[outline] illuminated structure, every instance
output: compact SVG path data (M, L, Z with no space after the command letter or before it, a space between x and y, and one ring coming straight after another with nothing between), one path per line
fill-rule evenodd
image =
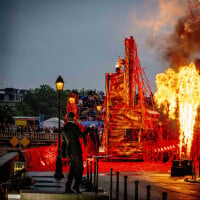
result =
M75 122L77 122L77 109L76 105L77 103L77 99L78 99L76 94L72 93L71 93L67 101L66 110L66 114L69 112L74 112L75 116ZM66 115L65 117L65 123L66 121Z
M143 69L141 68L139 59L137 53L137 46L132 36L130 39L125 38L125 59L118 58L118 62L116 66L116 73L106 73L106 109L105 126L103 138L104 138L105 154L112 154L112 159L136 159L143 160L143 148L145 142L157 141L159 132L157 132L158 126L158 119L159 113L153 110L153 98L149 82ZM124 68L122 69L123 64Z
M168 142L163 136L163 127L165 124L159 120L160 115L154 108L153 97L149 83L144 71L141 67L137 53L137 48L133 36L129 39L125 39L125 56L124 60L119 57L115 73L106 73L106 99L104 103L104 107L102 110L106 109L104 120L105 121L104 128L102 146L104 150L102 154L113 156L108 159L132 160L163 161L164 153L176 152L178 142L170 140ZM46 170L50 170L55 164L56 160L55 156L57 147L54 143L52 146L29 149L23 152L27 161L27 169L31 170L36 169L41 171ZM78 96L72 93L67 101L66 112L73 111L76 116L76 124L79 118L76 104L77 106ZM85 160L88 155L90 156L95 155L94 146L88 135L87 136L88 141L86 149L83 145L83 159ZM86 127L80 126L83 129Z

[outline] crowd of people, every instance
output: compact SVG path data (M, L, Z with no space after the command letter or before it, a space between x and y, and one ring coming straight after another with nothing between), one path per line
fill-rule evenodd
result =
M105 99L104 93L102 92L96 93L93 91L92 91L87 94L89 95L80 95L78 98L77 104L77 108L78 116L80 120L86 120L91 121L100 120L100 116L103 111L104 97ZM101 110L98 110L98 106L99 108Z
M39 125L30 125L22 127L18 126L16 126L12 123L7 123L3 122L5 123L0 123L0 132L30 132L28 133L35 132L39 132L54 133L58 133L58 128L54 127L50 127L44 128L39 127Z
M82 121L92 121L101 120L102 114L104 111L103 104L104 106L104 101L105 95L104 97L104 92L99 92L91 91L84 95L78 94L75 90L72 94L72 96L76 97L76 101L77 115L78 119ZM0 132L21 132L19 131L26 132L43 132L54 133L58 132L58 128L54 127L51 127L43 128L38 125L30 125L23 127L18 127L13 124L15 123L9 123L4 122L0 123Z
M2 122L4 123L0 123L0 132L12 132L16 131L16 129L12 123L8 123Z

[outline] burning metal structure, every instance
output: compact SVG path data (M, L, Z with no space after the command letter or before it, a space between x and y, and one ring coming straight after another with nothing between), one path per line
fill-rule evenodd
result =
M105 155L113 155L107 160L132 160L163 161L172 160L175 154L179 152L179 158L184 151L188 158L192 158L192 151L198 152L197 142L194 146L197 150L192 150L191 146L198 136L197 132L198 125L195 121L197 116L200 96L200 78L199 73L196 69L194 63L189 66L182 66L177 73L171 69L162 74L158 74L156 78L157 91L153 97L148 80L142 67L141 67L137 52L137 47L133 37L125 38L125 56L123 59L119 57L115 73L106 73L106 98L104 104L105 109L104 122L105 120L102 145L104 150L102 153ZM40 170L48 168L50 163L52 167L55 160L54 153L57 147L53 144L52 146L29 150L25 150L24 154L27 160L31 160L37 154L39 159L30 165L30 169L40 166ZM180 136L171 137L167 134L174 131L168 129L167 125L168 121L163 120L161 114L155 110L154 100L160 110L164 111L170 119L178 119L180 126L179 130ZM78 117L76 103L78 97L71 95L67 101L66 112L73 111L76 115L76 120ZM86 159L88 155L93 156L95 152L92 146L94 146L92 142L88 142L93 145L89 145L85 150L83 146L84 158ZM179 151L178 147L179 142Z
M158 118L160 114L153 109L153 97L149 83L144 71L140 65L140 62L138 56L136 43L131 35L130 39L126 38L125 41L125 55L124 59L118 58L118 62L116 66L116 73L106 73L106 111L104 133L104 141L105 153L106 155L111 154L113 159L144 160L144 144L156 143L160 139L159 124ZM149 149L149 144L146 149Z

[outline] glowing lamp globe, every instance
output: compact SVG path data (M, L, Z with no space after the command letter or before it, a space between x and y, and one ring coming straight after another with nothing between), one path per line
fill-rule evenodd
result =
M70 104L74 104L75 102L75 98L71 97L69 99Z
M56 86L58 91L62 91L63 90L64 82L61 76L59 76L56 81Z
M97 107L97 111L100 112L101 110L101 105L98 105Z

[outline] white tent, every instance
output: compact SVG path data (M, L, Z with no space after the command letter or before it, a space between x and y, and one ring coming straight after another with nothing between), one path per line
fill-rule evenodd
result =
M54 128L52 127L58 128L58 118L52 118L48 119L43 122L43 126L41 127L46 128ZM64 121L62 120L60 120L60 126L63 127L64 125Z

